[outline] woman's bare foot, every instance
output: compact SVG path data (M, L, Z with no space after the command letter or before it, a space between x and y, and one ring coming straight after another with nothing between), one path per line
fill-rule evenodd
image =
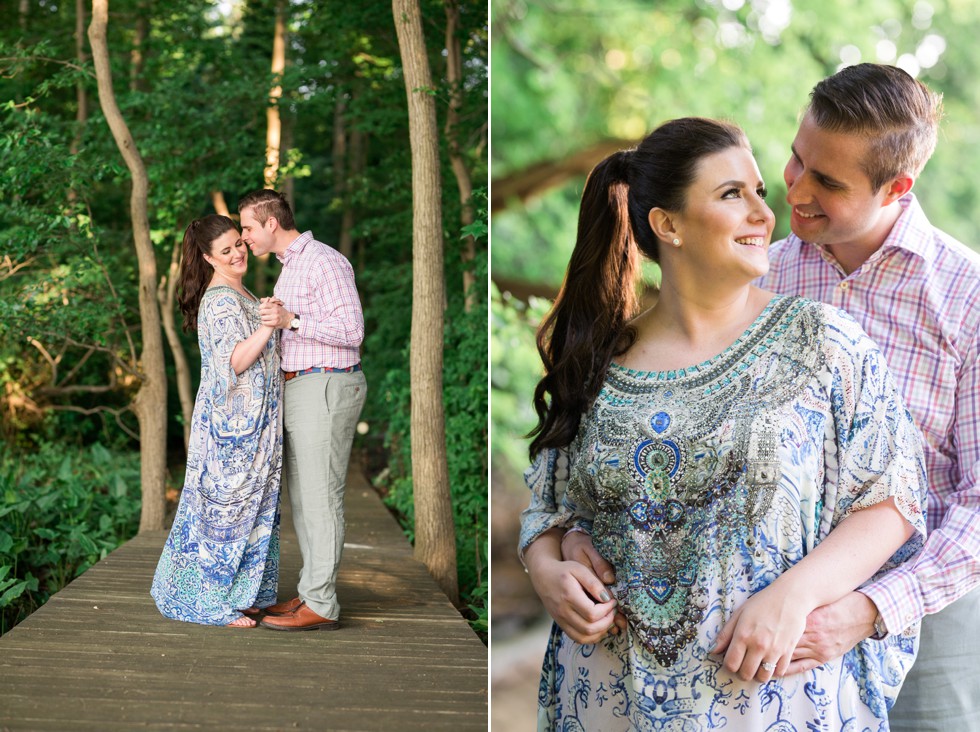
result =
M226 624L225 627L248 628L254 628L257 624L255 620L245 616L241 616Z

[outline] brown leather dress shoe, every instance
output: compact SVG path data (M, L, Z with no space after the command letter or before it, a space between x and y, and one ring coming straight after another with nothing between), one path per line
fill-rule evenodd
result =
M294 611L285 615L265 618L259 623L264 627L276 630L291 631L316 630L335 630L340 626L340 622L322 617L309 608L304 602Z
M295 598L275 604L264 609L264 611L267 615L280 616L288 614L298 609L303 602L300 597L295 597Z

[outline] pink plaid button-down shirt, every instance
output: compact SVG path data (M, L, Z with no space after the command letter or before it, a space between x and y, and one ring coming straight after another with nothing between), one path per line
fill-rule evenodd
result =
M912 193L899 200L904 210L881 248L855 271L847 275L828 251L792 235L770 249L770 272L759 284L778 293L794 294L836 305L850 313L880 347L922 437L929 484L926 545L917 557L861 590L875 602L890 632L898 632L926 614L935 613L980 584L980 360L977 353L980 336L980 255L932 227Z
M274 289L275 296L282 300L286 309L300 315L299 331L283 330L281 344L283 371L295 371L316 367L348 368L360 362L359 348L364 336L363 316L352 267L346 258L336 250L314 239L311 231L307 231L293 241L282 256L276 255L284 266Z

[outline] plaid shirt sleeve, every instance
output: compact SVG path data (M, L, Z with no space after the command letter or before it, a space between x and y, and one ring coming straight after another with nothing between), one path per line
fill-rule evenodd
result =
M947 507L941 524L928 536L925 546L916 558L883 576L880 580L862 589L876 604L889 631L898 632L927 614L935 613L980 585L980 357L975 340L957 385L956 406L952 443L956 448L960 476L955 491L943 497ZM935 494L930 494L929 501L939 500Z
M316 309L301 319L299 335L327 345L353 347L359 346L364 336L364 325L362 309L356 288L353 269L347 260L340 257L322 257L317 260L317 269L311 276L312 303Z

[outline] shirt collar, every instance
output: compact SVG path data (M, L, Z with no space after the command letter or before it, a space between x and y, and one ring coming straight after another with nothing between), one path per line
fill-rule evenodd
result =
M312 231L306 231L293 240L282 255L276 254L277 259L285 265L294 257L302 253L308 244L313 241Z
M888 249L903 249L924 259L929 259L934 250L933 237L935 233L915 195L910 191L897 201L903 209L880 248L869 257L868 261L872 262L880 258ZM792 233L791 236L801 243L812 247L818 251L821 257L834 265L837 261L823 245L802 240Z

